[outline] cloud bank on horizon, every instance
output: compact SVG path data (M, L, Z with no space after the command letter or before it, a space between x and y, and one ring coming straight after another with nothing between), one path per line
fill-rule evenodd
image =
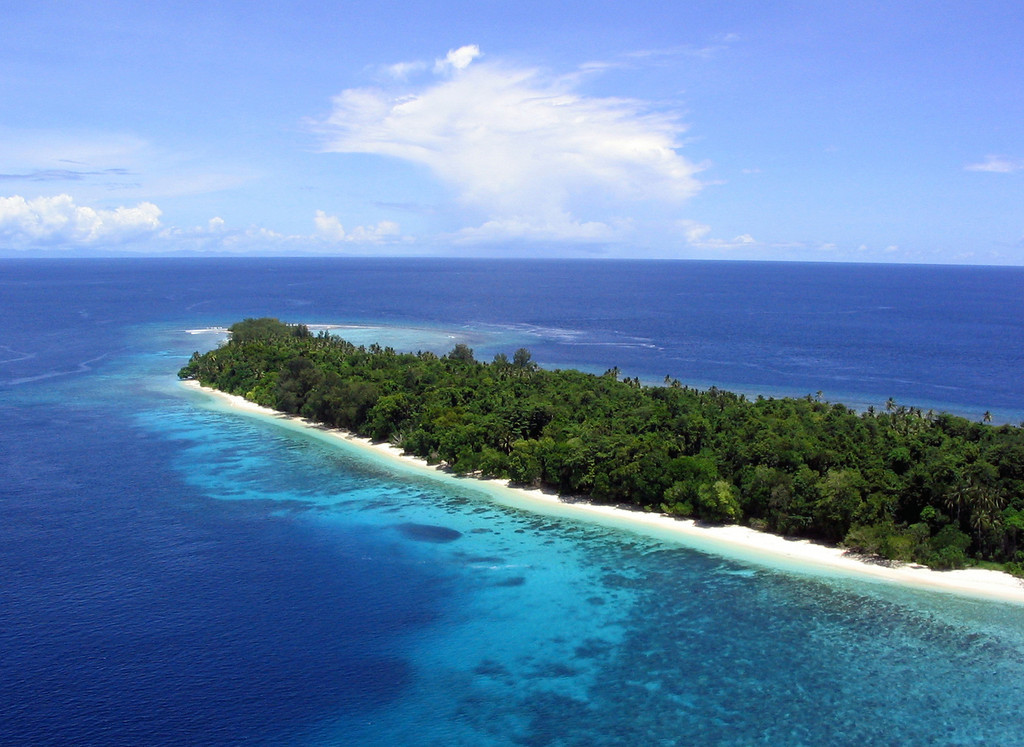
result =
M121 206L111 209L98 209L76 204L70 195L62 194L52 197L25 198L19 195L0 198L0 241L14 250L51 249L71 251L77 248L121 248L142 242L147 249L244 252L254 247L280 250L321 251L346 244L373 245L407 240L396 223L382 220L376 225L358 226L346 231L339 219L320 210L315 211L312 233L287 235L262 227L252 227L242 230L228 230L223 219L214 217L204 226L185 229L163 226L160 220L163 211L152 202L143 202L131 207Z
M53 197L39 197L28 200L21 196L0 197L0 236L16 246L53 245L95 245L101 243L120 244L155 233L160 227L161 210L154 203L144 202L132 207L119 207L109 210L76 205L70 194L61 194Z

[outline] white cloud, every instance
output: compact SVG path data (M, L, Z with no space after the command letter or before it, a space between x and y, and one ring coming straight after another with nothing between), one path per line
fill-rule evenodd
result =
M77 205L69 194L48 197L40 197L28 200L21 196L0 197L0 239L20 248L37 246L115 244L149 236L159 230L161 211L154 203L143 202L133 207L120 207L110 210Z
M0 252L33 249L83 249L92 253L115 249L162 253L187 251L203 253L280 251L299 254L319 254L341 245L354 248L360 245L407 244L412 240L403 235L397 223L387 220L346 230L338 218L319 211L315 212L313 231L308 233L283 233L268 227L230 228L220 216L211 217L205 224L192 227L164 226L161 221L162 210L151 202L106 209L77 204L73 196L63 194L30 199L17 195L0 198Z
M479 48L470 46L451 51L438 67L448 74L411 90L349 89L335 97L333 112L319 127L325 137L326 151L385 155L424 166L453 189L460 203L484 217L478 229L466 229L465 236L569 238L589 233L612 235L611 227L629 224L623 216L642 203L676 204L696 194L702 186L695 176L702 169L678 153L684 128L673 113L653 112L645 102L627 99L590 97L579 93L580 75L553 77L539 71L477 60Z
M711 231L711 226L687 219L678 221L678 225L682 230L687 242L698 247L704 242Z
M730 34L715 39L713 43L703 46L683 45L667 48L636 50L622 56L626 58L649 60L667 59L679 57L688 57L700 59L710 59L727 49L729 45L739 40L739 36Z
M418 61L416 62L402 62L386 66L385 70L388 75L399 80L405 80L411 75L422 71L426 69L426 63Z
M469 66L475 59L481 56L481 51L477 45L467 45L457 49L449 51L445 58L436 60L434 68L435 72L441 73L451 69L458 70L462 70Z
M401 235L399 224L385 220L373 225L359 226L347 231L337 217L319 210L314 213L313 233L285 233L263 226L254 225L246 228L229 228L223 219L216 217L209 220L207 225L184 229L178 228L166 228L158 234L164 251L187 251L205 253L282 253L298 255L316 255L336 250L340 246L354 248L360 245L372 245L408 243L410 238Z
M496 219L487 221L479 227L465 228L459 231L453 238L457 243L471 243L506 240L608 242L622 234L627 227L623 221L618 227L596 221L584 222L576 221L566 214L549 218L546 222L516 217Z
M383 220L372 226L358 226L346 235L347 240L357 242L364 243L368 242L377 243L384 241L391 241L400 237L400 226L396 223L391 221Z
M340 241L344 240L346 233L339 219L335 216L328 216L322 210L317 210L314 219L316 234L321 238L328 241Z
M685 219L677 222L678 226L682 231L687 243L696 248L702 249L725 250L731 250L743 248L749 249L758 246L759 242L748 233L741 234L730 240L711 237L711 227L693 220Z
M1024 159L1020 158L1012 158L996 155L988 155L983 162L966 165L964 170L980 172L1005 173L1011 173L1024 170Z
M358 226L350 231L345 231L338 217L327 215L323 210L317 210L314 217L315 231L314 237L330 243L350 242L363 243L378 243L395 240L400 237L401 232L397 223L385 220L378 223L374 226Z

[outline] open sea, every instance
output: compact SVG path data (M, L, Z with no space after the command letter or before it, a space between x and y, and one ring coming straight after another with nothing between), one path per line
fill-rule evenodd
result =
M251 315L342 327L353 342L443 353L463 341L483 360L526 346L541 365L601 372L612 367L651 384L670 376L690 385L769 395L815 395L861 408L897 403L1014 423L1024 420L1024 269L773 263L375 259L0 259L0 745L1024 745L1024 607L711 555L672 541L501 505L470 480L426 477L263 418L239 414L179 385L175 374L193 351L214 347L224 336L210 331Z

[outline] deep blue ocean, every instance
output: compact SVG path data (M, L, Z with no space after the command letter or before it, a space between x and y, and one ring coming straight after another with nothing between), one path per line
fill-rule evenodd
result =
M535 745L834 744L865 745L1024 744L1024 607L750 564L619 529L526 512L497 503L469 480L428 478L324 442L310 433L226 409L177 383L175 373L194 350L214 347L223 336L207 331L252 315L345 326L349 340L443 353L465 341L482 360L526 346L543 366L620 371L654 384L670 375L686 384L770 395L816 395L860 408L898 403L1015 423L1024 420L1024 269L771 263L356 259L0 260L0 745Z

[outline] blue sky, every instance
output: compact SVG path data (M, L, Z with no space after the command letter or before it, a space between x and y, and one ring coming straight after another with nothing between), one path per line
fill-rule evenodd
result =
M1024 12L1018 0L967 2L547 2L162 2L0 2L0 254L6 256L188 253L294 255L639 257L998 264L1024 265Z

